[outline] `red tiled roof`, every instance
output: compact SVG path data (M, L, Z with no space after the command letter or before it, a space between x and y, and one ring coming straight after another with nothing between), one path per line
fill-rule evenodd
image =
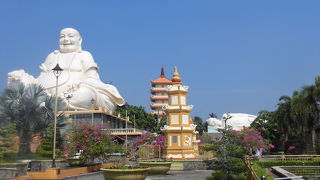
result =
M172 81L164 77L165 78L160 78L162 77L159 78L155 80L151 81L151 83L156 84L162 84L160 83L167 84L172 84Z
M170 84L172 83L172 81L166 78L164 73L164 69L162 66L161 71L160 78L157 79L152 81L151 81L154 85L154 83L157 84L161 83Z

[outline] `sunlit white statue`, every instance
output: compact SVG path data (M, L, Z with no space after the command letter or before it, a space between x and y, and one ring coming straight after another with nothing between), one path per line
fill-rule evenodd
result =
M206 120L209 126L212 126L218 129L222 129L223 128L222 123L222 121L216 118L210 118Z
M102 83L97 72L98 67L90 53L81 49L82 38L77 30L70 28L66 28L60 31L60 40L59 42L60 50L56 50L48 55L44 63L40 66L41 72L39 77L35 78L21 70L15 71L9 73L8 83L19 81L25 84L37 83L43 86L49 94L55 94L55 88L56 78L53 74L52 69L58 64L63 70L58 82L59 94L60 97L64 97L64 95L68 94L72 95L68 102L70 109L83 110L88 110L92 109L92 104L93 102L95 107L101 107L113 112L117 105L122 106L125 102L124 100L120 95L117 90L113 85Z

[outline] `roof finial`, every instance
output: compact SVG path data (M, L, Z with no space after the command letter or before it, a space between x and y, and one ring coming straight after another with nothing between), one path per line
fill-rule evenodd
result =
M160 77L163 78L165 78L164 70L163 66L161 69L161 73Z
M181 79L179 75L177 67L175 65L174 69L174 73L173 75L172 82L175 84L180 84L181 83Z

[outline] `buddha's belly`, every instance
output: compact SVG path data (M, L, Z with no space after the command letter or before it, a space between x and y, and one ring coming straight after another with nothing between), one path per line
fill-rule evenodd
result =
M79 82L83 81L83 77L81 73L82 72L62 72L58 79L58 90L59 96L63 96L64 93L71 90L71 88L76 88L76 87L79 83ZM57 80L53 73L48 73L44 74L41 74L37 80L37 83L41 85L51 94L55 94L56 80Z

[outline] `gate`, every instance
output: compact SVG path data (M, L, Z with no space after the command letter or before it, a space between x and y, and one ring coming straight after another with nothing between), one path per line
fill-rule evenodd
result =
M138 151L139 159L152 159L161 158L161 150L160 145L141 145Z

